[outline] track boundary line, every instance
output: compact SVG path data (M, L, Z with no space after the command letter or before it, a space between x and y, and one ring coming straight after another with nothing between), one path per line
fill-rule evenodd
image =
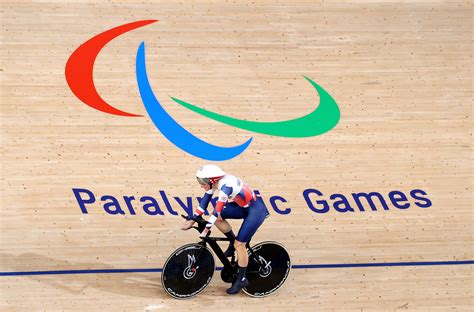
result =
M392 267L415 266L429 266L452 265L467 265L474 264L474 260L457 260L455 261L433 261L411 262L392 262L370 263L358 263L336 264L306 264L292 265L292 269L313 269L336 268L349 268L372 267ZM39 271L29 271L7 272L0 272L0 276L26 276L43 275L90 274L104 274L127 273L159 273L163 271L163 268L144 268L142 269L101 269L79 270L61 270ZM222 266L215 269L218 271L222 270Z

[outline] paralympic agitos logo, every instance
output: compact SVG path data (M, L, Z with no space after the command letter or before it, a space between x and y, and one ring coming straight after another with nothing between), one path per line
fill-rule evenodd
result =
M138 48L136 59L136 77L141 98L148 114L159 131L171 142L184 151L201 158L208 160L221 161L230 159L242 153L250 144L253 138L249 138L245 143L231 147L223 147L210 144L198 138L184 128L167 113L159 102L151 88L147 75L145 59L145 47L143 41ZM172 100L186 108L204 116L228 125L258 133L276 136L298 138L316 136L324 133L335 127L340 118L339 108L333 98L321 87L310 79L305 77L318 92L320 99L320 104L314 111L302 117L290 120L271 122L261 122L242 120L218 114L198 107L173 97ZM93 81L93 68L95 60L98 54L107 43L125 32L156 22L156 20L143 20L122 25L99 34L84 43L75 50L68 59L65 70L65 74L68 85L77 98L89 106L103 112L120 116L133 117L142 117L113 107L103 100L96 90Z

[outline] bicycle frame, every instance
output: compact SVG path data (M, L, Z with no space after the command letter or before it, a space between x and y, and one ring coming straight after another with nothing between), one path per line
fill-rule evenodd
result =
M208 237L203 237L201 238L201 242L198 244L203 244L204 246L207 244L209 245L221 262L225 268L232 269L233 266L224 253L220 247L217 242L220 241L230 241L230 239L226 238L218 237L214 237L206 236ZM192 228L196 229L200 234L202 231L205 227L205 225L203 226L202 227L200 223L198 223L198 227L194 227ZM199 253L198 258L200 255Z
M217 243L219 241L230 241L230 238L216 237L210 237L209 235L205 237L201 237L201 242L199 243L204 245L209 244L209 245L221 262L225 268L231 270L234 268L232 264L225 255L221 248ZM194 230L195 228L200 234L205 228L207 223L203 218L195 219L190 218L182 215L183 218L190 220L194 220L199 226L193 226ZM247 249L255 260L259 261L250 245L250 241L245 244ZM233 255L232 261L233 263L235 259ZM198 257L201 255L199 253Z
M224 253L218 244L217 241L230 241L230 239L226 238L211 237L207 237L202 239L202 241L205 245L207 242L211 248L219 259L225 268L232 268L232 264L231 263L225 255Z

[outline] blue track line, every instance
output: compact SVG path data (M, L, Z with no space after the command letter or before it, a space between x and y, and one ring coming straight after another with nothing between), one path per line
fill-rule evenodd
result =
M293 265L292 269L312 269L335 268L348 268L371 267L392 267L415 266L428 266L451 265L465 265L474 264L474 260L459 260L457 261L453 261L409 262L396 262L374 263L364 263L342 264L311 264ZM22 276L45 275L84 274L100 274L123 273L158 273L164 270L161 268L149 268L147 269L124 269L80 270L63 270L41 271L31 271L9 272L0 272L0 276ZM216 270L220 271L223 267L217 267Z

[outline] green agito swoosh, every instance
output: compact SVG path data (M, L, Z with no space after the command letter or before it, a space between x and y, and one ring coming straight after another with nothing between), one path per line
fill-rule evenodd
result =
M340 112L336 102L324 89L307 77L305 77L313 86L318 92L320 99L320 104L314 111L302 117L290 120L273 122L260 122L237 119L225 116L206 110L172 97L175 102L195 112L214 120L239 128L259 133L284 137L308 137L322 134L332 129L338 122L340 118Z

